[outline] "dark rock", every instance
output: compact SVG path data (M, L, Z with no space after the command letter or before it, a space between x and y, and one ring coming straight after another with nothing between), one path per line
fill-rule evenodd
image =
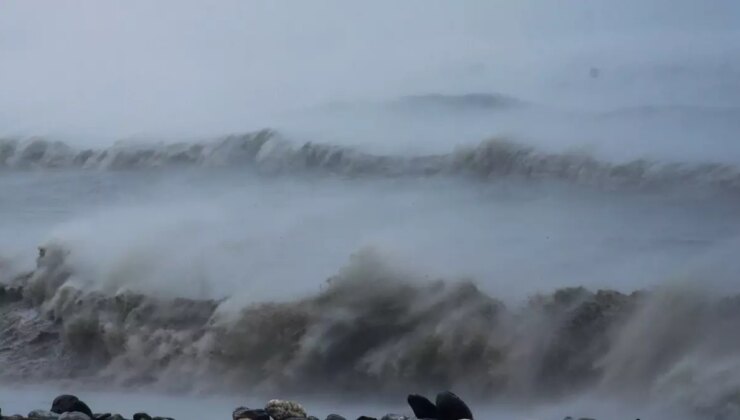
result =
M465 402L453 393L448 391L437 394L436 402L437 412L439 420L457 420L466 419L473 420L473 416L471 411Z
M263 409L250 409L246 407L239 407L233 411L232 416L233 420L245 419L254 420L270 420L269 414Z
M425 397L421 395L415 394L410 394L407 399L408 403L417 419L438 419L437 408L430 400Z
M174 419L167 417L162 417L156 416L158 417L155 417L151 420L174 420Z
M337 414L331 414L326 417L326 420L347 420L344 417Z
M89 418L93 419L93 414L90 408L82 401L73 395L68 395L61 395L54 399L51 410L50 411L57 414L61 414L69 412L78 412L87 415Z
M309 420L319 420L318 418L313 416L310 416L306 419Z
M376 418L364 416L359 416L357 420L377 420Z
M95 413L93 418L96 420L106 420L110 418L112 414L110 413Z
M150 416L146 413L137 413L133 415L133 420L153 420L151 416Z
M107 419L108 420L125 420L124 417L119 414L114 414Z

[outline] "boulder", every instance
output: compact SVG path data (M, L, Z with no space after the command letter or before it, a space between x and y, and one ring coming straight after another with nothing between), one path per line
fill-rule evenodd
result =
M409 417L403 415L395 414L387 414L380 419L382 420L409 420Z
M137 413L133 415L133 420L153 420L151 416L150 416L146 413Z
M58 417L59 420L92 420L92 417L87 415L88 414L80 412L74 411L67 411L69 412L65 412Z
M421 395L415 394L411 394L407 397L407 401L413 412L414 416L418 419L437 419L437 408L435 404L425 397Z
M246 407L239 407L233 411L232 416L233 420L247 419L252 420L270 420L269 414L263 409L250 409Z
M95 413L93 417L94 419L95 420L108 420L111 416L113 414L109 413Z
M57 414L63 414L69 412L76 412L85 414L88 418L93 419L93 414L89 407L82 401L73 395L65 395L57 396L54 400L50 411Z
M327 416L325 420L347 420L344 417L337 414L331 414Z
M465 402L453 393L448 391L437 394L436 402L437 412L439 420L459 420L464 419L473 420L473 416L471 411Z
M376 418L372 417L365 416L361 416L356 420L377 420Z
M272 419L277 420L287 420L291 418L306 418L307 416L305 409L299 404L295 402L283 400L271 400L266 404L265 410Z

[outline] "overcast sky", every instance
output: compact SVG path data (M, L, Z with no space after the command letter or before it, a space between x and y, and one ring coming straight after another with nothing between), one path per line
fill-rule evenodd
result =
M592 65L602 69L614 103L687 102L727 103L736 98L738 73L740 2L732 0L576 1L534 0L432 1L312 1L308 2L240 1L137 1L115 2L85 1L5 1L0 4L0 134L106 136L120 137L147 133L192 134L234 131L262 126L270 114L329 101L391 98L402 94L430 92L500 92L547 102L571 93L578 100L578 87ZM674 63L694 63L687 67L676 67ZM684 86L679 90L665 79Z

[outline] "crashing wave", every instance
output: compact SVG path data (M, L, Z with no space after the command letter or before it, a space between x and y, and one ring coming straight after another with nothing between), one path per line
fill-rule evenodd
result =
M291 142L270 129L241 135L233 135L206 142L145 145L117 144L107 149L77 150L63 143L37 138L25 140L0 140L0 168L69 168L122 170L187 166L224 167L248 167L271 173L316 171L347 176L373 176L410 177L442 175L470 176L481 179L493 179L515 177L532 180L554 179L597 187L617 188L707 187L735 191L740 189L740 169L732 165L713 163L698 164L674 162L666 163L644 159L621 163L609 163L581 153L549 153L501 139L491 139L474 146L460 148L447 154L414 156L382 155L367 153L348 147L307 142L302 144Z
M0 289L0 377L7 380L28 381L67 378L112 386L163 387L172 390L191 390L198 385L215 389L251 389L269 392L335 392L379 395L418 390L453 388L490 399L528 401L573 396L588 391L629 399L645 398L714 415L737 415L740 404L740 340L735 333L740 325L740 296L709 297L687 289L670 289L624 294L616 291L569 288L531 298L526 304L511 307L479 290L473 282L419 282L389 267L371 249L359 253L316 295L285 303L265 302L234 309L233 301L162 299L129 292L110 295L82 290L75 286L75 268L69 265L65 248L45 247L34 271L6 282Z

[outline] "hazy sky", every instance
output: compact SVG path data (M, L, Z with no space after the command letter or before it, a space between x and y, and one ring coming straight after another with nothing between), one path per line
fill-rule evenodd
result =
M591 66L604 68L604 85L615 103L688 102L727 103L738 96L728 94L728 85L707 80L707 68L730 80L737 80L738 30L740 3L732 0L576 1L376 1L370 2L318 1L304 2L240 1L205 1L111 2L89 1L3 1L0 6L0 134L105 136L112 137L158 133L180 135L230 131L262 127L268 114L329 101L393 97L401 94L425 92L502 92L550 102L564 100L564 92L579 101L578 89ZM665 81L664 71L672 71L670 79L690 88L678 89ZM677 62L700 63L699 67L670 67ZM730 82L730 93L736 93L737 82Z

